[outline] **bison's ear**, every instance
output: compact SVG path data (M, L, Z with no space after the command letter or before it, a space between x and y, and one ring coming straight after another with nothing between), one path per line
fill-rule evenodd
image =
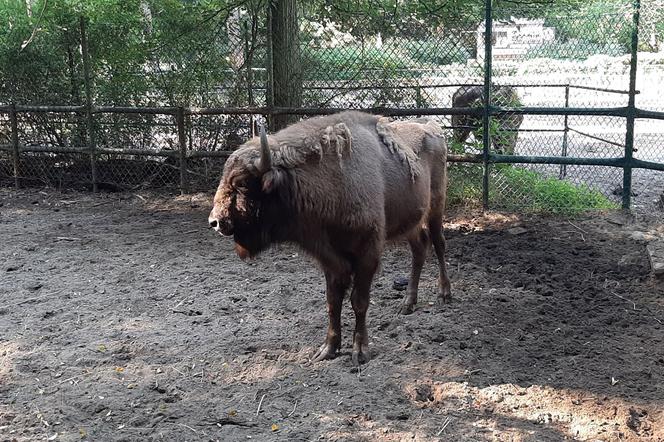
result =
M285 180L285 174L282 170L277 167L274 167L262 175L262 189L264 193L269 194L273 192L282 186Z

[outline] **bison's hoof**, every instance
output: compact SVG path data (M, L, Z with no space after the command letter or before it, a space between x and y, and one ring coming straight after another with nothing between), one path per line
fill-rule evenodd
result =
M452 301L451 288L449 281L446 282L448 283L442 283L440 287L440 292L437 298L437 304L441 305L444 304L448 304Z
M451 303L452 300L451 293L447 292L449 293L438 295L436 299L436 303L438 306L442 306L442 305Z
M318 350L314 355L313 360L315 362L319 362L324 360L335 359L337 351L337 347L331 344L324 343Z
M359 365L368 363L371 359L368 345L364 344L365 345L355 346L352 353L352 361L355 366L359 366Z
M402 304L399 310L399 314L404 315L409 315L413 313L415 309L415 308L414 304Z

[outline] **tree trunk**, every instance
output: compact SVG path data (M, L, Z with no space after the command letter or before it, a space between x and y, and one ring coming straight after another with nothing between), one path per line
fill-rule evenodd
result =
M297 14L297 0L277 0L269 2L268 29L271 46L271 66L267 67L270 74L270 87L268 93L268 104L277 107L300 107L302 100L302 75L300 62L299 39L299 26ZM297 120L297 116L285 115L274 115L270 123L271 130L278 130Z
M143 17L144 23L144 39L152 35L153 31L153 17L150 5L147 0L141 0L140 5L140 10Z

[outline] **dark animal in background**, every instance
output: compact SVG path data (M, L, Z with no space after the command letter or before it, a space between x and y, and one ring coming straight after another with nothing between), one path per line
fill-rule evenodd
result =
M332 115L313 118L296 123L268 137L264 134L247 142L231 155L226 163L209 218L210 226L223 235L233 236L237 253L241 259L253 258L272 244L286 242L298 244L320 264L325 276L329 325L325 340L313 358L318 361L335 357L341 345L341 315L342 301L352 282L351 302L356 321L353 336L352 360L357 364L370 360L366 321L370 287L387 240L408 239L413 255L410 282L401 309L402 313L410 313L416 303L420 275L429 246L433 244L439 263L439 302L447 302L451 299L450 285L445 266L445 242L442 232L442 220L445 203L447 150L441 127L433 121L392 122L386 118L354 111L348 111Z
M497 153L512 155L515 149L518 135L518 130L523 121L523 114L508 114L492 117L496 123L496 132L491 134L493 147ZM453 142L464 143L472 132L477 140L481 140L482 117L462 115L452 115L453 133ZM484 102L484 86L463 86L454 93L452 99L452 106L456 108L463 107L482 107ZM491 96L493 105L507 107L521 107L521 102L515 89L509 86L493 85Z

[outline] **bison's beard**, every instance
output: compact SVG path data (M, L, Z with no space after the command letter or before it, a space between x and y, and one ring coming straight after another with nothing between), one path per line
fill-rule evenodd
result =
M253 257L251 253L248 249L244 247L240 244L236 242L235 245L235 250L239 258L243 260L246 260Z
M254 258L261 252L269 247L270 241L266 234L257 229L253 233L245 232L237 229L234 235L235 246L235 250L240 259L245 260Z

